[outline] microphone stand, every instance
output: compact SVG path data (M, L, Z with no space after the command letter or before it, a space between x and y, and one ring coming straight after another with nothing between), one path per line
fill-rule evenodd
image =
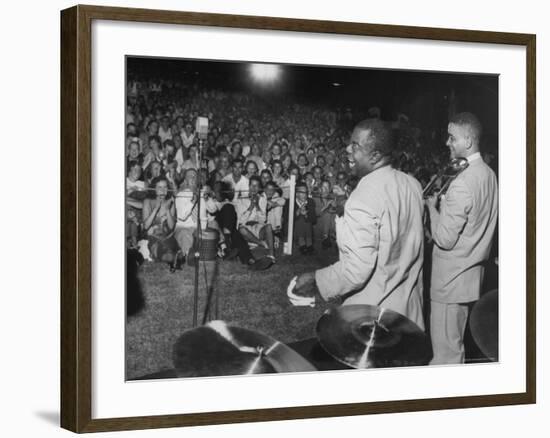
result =
M196 205L197 211L197 246L194 253L195 259L194 295L193 306L193 327L197 327L198 321L198 310L199 288L200 257L200 253L202 242L201 212L201 198L202 184L201 171L202 161L203 145L204 139L199 136L198 166L197 179L197 185L196 189L197 195L197 201Z

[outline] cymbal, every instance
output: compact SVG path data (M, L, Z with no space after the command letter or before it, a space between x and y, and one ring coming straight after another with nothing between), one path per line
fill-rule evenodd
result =
M498 317L499 309L498 290L493 290L484 294L474 305L471 313L469 325L472 336L479 348L485 356L492 361L498 361L499 348L498 344L499 322Z
M322 315L317 324L317 336L322 347L337 360L353 368L376 368L423 365L427 364L431 357L431 346L428 336L414 323L401 314L387 309L369 305L346 305L329 309Z
M212 321L203 326L188 330L181 335L175 343L173 349L173 361L178 377L196 377L271 373L317 371L314 366L288 346L266 335L228 324L222 321Z

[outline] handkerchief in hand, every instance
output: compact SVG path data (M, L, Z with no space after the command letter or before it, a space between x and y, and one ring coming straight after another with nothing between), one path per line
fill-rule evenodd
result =
M297 306L306 306L315 307L315 297L304 297L294 294L294 290L296 286L297 275L291 280L287 289L287 295L292 305Z

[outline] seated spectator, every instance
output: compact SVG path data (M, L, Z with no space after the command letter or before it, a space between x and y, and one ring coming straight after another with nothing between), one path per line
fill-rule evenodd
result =
M153 181L160 177L164 177L164 173L163 170L161 163L157 161L152 161L146 170L146 174L145 179L147 187L153 187L154 185Z
M158 137L158 133L159 125L157 121L153 119L154 120L144 121L144 125L146 126L146 130L140 135L141 144L146 146L145 147L144 153L149 152L150 148L150 142L152 137Z
M143 168L145 171L151 163L155 161L162 162L163 158L164 158L162 145L159 136L150 136L148 143L148 148L147 152L144 157Z
M146 196L146 190L144 181L140 179L141 177L141 167L137 161L131 161L128 167L128 173L126 181L126 199L127 209L126 232L127 242L130 248L135 248L137 246L139 235L139 229L142 219L143 201Z
M189 251L193 246L194 234L197 228L198 219L197 208L197 200L198 202L197 191L198 175L196 169L187 169L180 189L176 196L176 206L177 220L175 226L174 236L184 257L188 257ZM201 227L206 228L207 223L206 208L205 204L201 202Z
M282 159L281 152L281 147L278 143L274 143L272 146L271 151L271 159L274 160L280 160Z
M330 182L327 180L321 181L319 200L315 199L316 203L317 226L316 227L322 240L322 247L326 249L332 246L332 240L335 240L335 227L336 205Z
M191 169L198 170L200 166L199 167L198 158L198 146L194 144L192 144L188 149L188 159L184 161L182 165L181 166L181 170L182 172L188 170L186 169Z
M313 226L316 222L315 205L315 201L309 197L307 186L305 183L298 183L296 186L296 197L294 215L294 236L299 246L299 249L302 254L313 254Z
M206 201L206 206L207 210L213 217L217 224L217 227L223 235L227 249L224 254L224 258L230 258L236 252L241 262L250 266L255 264L255 260L247 243L237 228L237 216L234 205L231 203L232 191L228 182L218 181L213 184L213 189L211 194Z
M249 179L253 176L258 176L258 167L254 161L247 161L245 167L245 174L248 179Z
M178 193L178 189L181 182L180 174L177 170L177 161L173 161L165 165L165 176L169 183L169 188L172 194Z
M333 192L338 196L345 196L347 195L346 190L347 176L345 172L341 171L340 170L337 174L336 179L336 183L333 188Z
M272 181L272 175L270 170L266 169L265 169L261 171L260 176L262 187L266 188L267 183Z
M174 135L172 139L172 141L174 145L176 153L176 155L178 151L184 147L183 144L182 140L180 135ZM176 156L175 154L174 157Z
M277 193L277 185L273 181L269 181L265 186L265 193L267 201L267 223L271 225L273 231L276 236L280 236L282 228L283 216L283 211L286 201L286 200Z
M317 155L316 160L316 167L317 165L320 169L324 170L325 167L327 163L324 155Z
M138 142L134 141L133 141L128 144L127 160L127 168L129 168L129 164L133 161L138 163L141 166L143 163L143 159L144 159L143 155L140 151L140 146Z
M163 116L165 117L162 117L161 122L158 133L161 143L163 143L167 140L171 140L172 138L172 131L170 125L170 120L167 116Z
M182 141L185 148L189 148L194 142L195 135L191 123L187 123L184 130L182 131L181 136Z
M268 256L274 264L275 261L273 231L271 225L267 223L267 200L265 194L261 192L261 182L258 176L254 176L250 178L248 197L240 199L236 206L238 218L238 223L239 231L248 242L265 247L268 251Z
M162 164L165 166L173 162L177 163L175 159L176 151L175 145L173 141L171 140L166 140L163 144L163 151L164 151Z
M312 168L312 172L314 180L314 188L315 186L318 191L320 188L320 186L323 179L323 172L324 174L322 167L321 167L317 165Z
M231 172L231 165L230 158L229 154L225 151L226 152L220 152L219 157L216 168L217 172L220 173L222 178L223 178L230 174Z
M241 199L242 197L247 196L249 188L249 182L248 178L242 175L243 167L243 162L242 158L238 158L233 161L232 170L230 174L223 178L223 182L228 182L234 192L234 203Z
M314 148L312 147L311 147L307 149L306 154L307 160L310 166L314 164L316 160L316 153ZM308 169L309 171L309 166Z
M297 164L299 171L300 175L304 175L305 173L309 171L309 162L306 154L301 152L298 156L297 160Z
M250 152L246 157L247 163L248 161L252 161L256 164L257 168L257 171L263 171L265 168L265 164L261 156L261 153L260 148L257 143L253 143L250 148Z
M162 261L171 264L174 262L178 249L177 243L174 237L174 229L176 218L176 213L173 198L168 193L168 182L165 178L161 176L152 181L151 185L155 191L155 198L152 199L148 198L143 201L143 228L147 236L149 250L151 257L154 261Z
M178 172L182 172L182 167L184 162L189 159L189 153L187 147L186 147L182 145L182 146L178 148L176 152L175 159L178 165Z
M280 159L283 169L282 173L285 175L290 175L290 170L293 164L294 164L292 158L290 154L284 154Z
M280 196L284 197L285 199L289 199L290 194L289 181L287 177L283 173L283 168L282 164L280 160L274 160L271 165L272 169L272 179L277 185L280 190Z
M306 172L303 176L303 181L307 186L308 192L308 196L311 198L318 197L319 193L317 189L316 190L314 175L310 172Z
M272 155L270 150L266 148L263 152L261 156L262 160L262 166L259 166L263 169L265 169L269 167L269 163L273 162L272 161Z
M302 176L301 176L299 167L295 165L291 165L290 169L289 170L289 178L294 175L295 177L295 181L298 182L302 181Z
M233 162L237 159L240 158L242 159L242 146L240 141L234 141L231 146L230 152Z

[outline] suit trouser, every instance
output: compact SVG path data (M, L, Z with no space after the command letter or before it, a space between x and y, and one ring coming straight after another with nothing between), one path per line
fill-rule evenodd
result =
M468 304L450 303L441 303L431 300L431 306L430 329L433 352L433 358L430 365L445 364L457 364L464 363L465 359L464 340L464 334L468 317L469 308Z

